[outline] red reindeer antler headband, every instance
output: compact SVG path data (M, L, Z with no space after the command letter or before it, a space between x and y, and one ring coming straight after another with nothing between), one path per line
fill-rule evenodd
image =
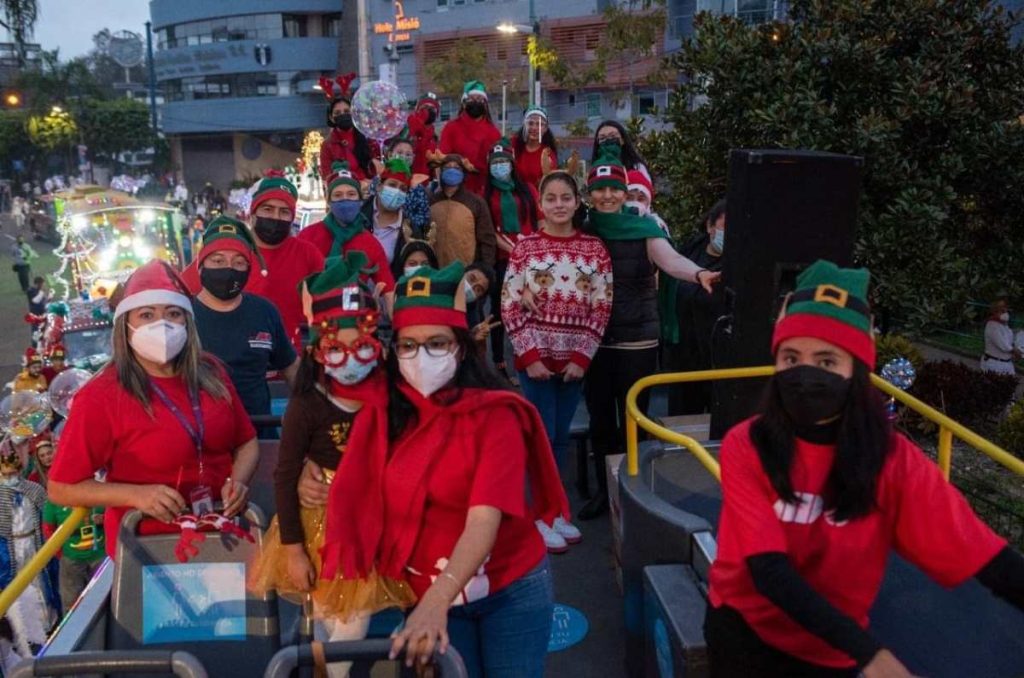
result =
M325 96L328 100L332 100L337 97L349 97L352 95L351 88L351 84L357 77L356 73L352 72L347 74L337 76L333 81L325 77L320 77L318 83L323 91ZM335 86L337 86L337 92L335 92Z

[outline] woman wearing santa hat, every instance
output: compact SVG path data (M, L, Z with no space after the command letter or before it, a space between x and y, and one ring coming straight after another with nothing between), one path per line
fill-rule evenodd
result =
M394 656L407 647L406 662L427 661L436 647L443 653L450 642L464 658L470 677L512 675L530 678L542 676L551 623L552 583L544 543L533 522L567 516L568 507L543 425L535 408L517 394L501 389L475 348L467 328L462 264L456 263L438 272L424 267L399 280L393 320L397 338L388 360L393 382L389 400L389 445L366 446L343 457L329 495L322 577L362 577L375 570L385 577L407 578L420 601L392 642Z
M106 506L105 523L108 527L107 554L114 557L120 519L132 507L166 524L191 506L218 497L224 502L223 514L230 517L245 509L249 483L259 459L255 431L223 366L201 349L188 292L177 274L165 262L151 261L134 272L123 287L123 295L115 291L112 360L77 393L61 438L61 449L49 473L49 499L62 506ZM106 482L95 481L94 474L106 468ZM148 521L143 521L144 532L155 527Z

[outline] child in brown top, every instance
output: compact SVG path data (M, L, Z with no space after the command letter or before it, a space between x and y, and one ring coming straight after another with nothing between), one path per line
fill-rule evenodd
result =
M373 576L363 579L321 579L320 549L324 538L325 507L300 508L297 486L304 462L311 460L323 469L324 482L330 483L344 454L361 453L346 450L347 440L361 410L371 422L385 419L375 416L386 409L386 381L378 364L382 347L374 335L378 316L376 300L358 278L367 261L363 253L354 251L303 282L303 304L311 327L310 342L302 356L294 391L284 415L278 466L275 472L276 516L267 533L260 556L252 569L249 588L261 592L272 589L285 598L301 604L308 595L312 600L315 638L324 641L359 639L365 637L371 614L386 607L411 605L415 599L407 583ZM347 663L328 666L331 678L348 675Z

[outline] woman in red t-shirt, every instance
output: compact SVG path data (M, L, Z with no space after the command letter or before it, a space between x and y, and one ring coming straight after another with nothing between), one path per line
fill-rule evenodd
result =
M481 362L467 328L462 264L455 263L442 270L422 268L399 280L393 320L397 338L388 360L394 384L389 402L389 450L377 445L343 457L329 495L323 576L363 576L375 567L384 576L407 579L420 600L392 644L395 655L408 645L407 662L429 658L436 646L443 652L450 641L464 658L471 676L506 675L541 678L550 630L552 607L552 584L545 547L533 521L567 516L568 505L537 409L518 395L500 389L496 378Z
M709 606L705 626L712 676L910 676L906 668L867 631L869 611L879 591L890 551L895 551L950 588L973 576L1019 608L1024 608L1024 559L975 516L966 501L942 476L937 466L905 437L891 430L885 407L869 379L876 357L867 297L869 273L864 269L841 269L830 262L818 261L801 274L773 334L776 374L769 383L762 413L730 430L721 447L722 510L718 535L718 553L710 574Z
M104 506L108 556L114 557L120 519L132 507L164 523L172 521L183 511L197 512L204 497L223 500L223 514L230 517L244 510L249 491L248 483L259 461L255 430L223 366L201 349L187 290L174 271L164 262L153 261L138 269L127 281L123 298L115 305L111 362L77 393L59 442L59 453L50 471L48 493L53 503L66 506ZM93 479L100 469L106 472L105 483ZM147 521L142 530L155 527Z

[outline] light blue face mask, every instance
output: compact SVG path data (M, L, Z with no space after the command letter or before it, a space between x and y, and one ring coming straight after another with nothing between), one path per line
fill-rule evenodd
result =
M472 303L476 300L476 294L474 289L469 282L464 280L464 286L465 300L467 304Z
M381 189L379 196L381 205L386 209L392 211L397 211L403 207L407 198L407 194L403 191L392 186L386 186Z
M712 248L720 254L724 252L724 242L725 234L724 230L719 229L715 229L711 240Z
M512 165L508 161L491 165L490 170L492 176L499 181L507 182L511 178L512 170Z
M464 182L464 173L462 169L452 167L450 168L443 169L441 173L441 181L443 185L451 187L457 186Z
M362 363L350 356L343 365L335 367L325 367L325 373L339 383L348 386L359 383L368 377L378 363L376 360L366 363Z

